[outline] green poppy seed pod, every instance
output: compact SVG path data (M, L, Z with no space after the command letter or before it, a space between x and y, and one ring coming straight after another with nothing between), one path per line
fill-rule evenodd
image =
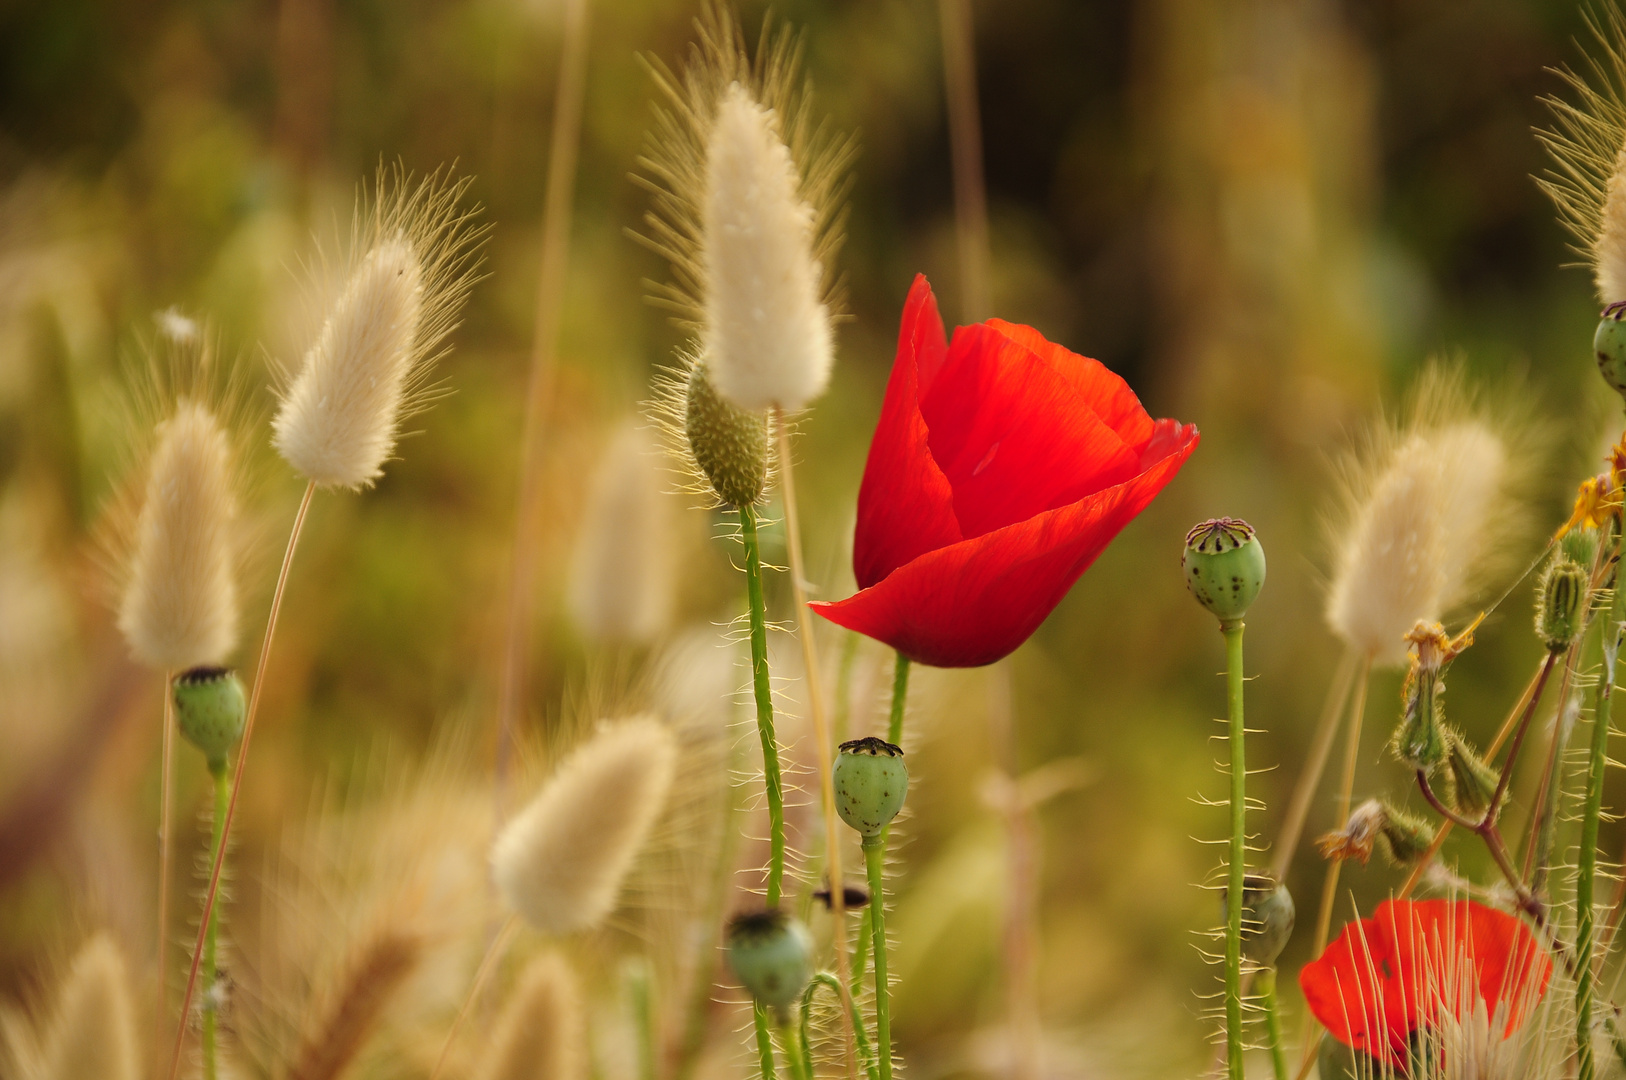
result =
M1202 522L1187 533L1182 565L1188 587L1195 599L1224 622L1240 619L1257 597L1266 577L1266 562L1263 550L1252 527L1240 519L1218 518Z
M1626 397L1626 322L1621 322L1622 311L1612 308L1611 313L1602 317L1595 332L1594 343L1595 357L1604 380L1618 393Z
M726 934L728 964L740 983L758 1003L773 1010L782 1017L800 996L813 975L813 940L806 926L780 909L738 914L729 923Z
M1499 781L1498 775L1460 734L1448 732L1449 745L1448 760L1455 807L1465 815L1476 818L1482 816L1488 809Z
M684 432L695 460L722 502L735 507L750 505L760 497L766 482L768 455L768 433L765 415L737 407L721 397L708 379L704 362L695 362L688 378L684 408Z
M228 753L241 737L245 723L246 699L242 683L232 669L216 667L197 667L184 672L174 679L172 690L177 726L182 736L204 754L212 767L223 764Z
M837 810L843 821L865 837L878 835L893 819L902 808L908 788L908 773L901 748L878 738L868 737L842 743L832 770Z
M1549 565L1539 584L1536 623L1536 632L1552 652L1566 650L1583 630L1585 616L1585 601L1588 589L1588 570L1561 553Z
M1443 708L1437 696L1444 686L1435 674L1425 670L1415 672L1408 689L1402 719L1391 740L1391 749L1396 759L1431 776L1445 762L1449 751L1448 739L1443 726Z
M1273 877L1263 874L1247 874L1244 879L1241 946L1243 955L1256 963L1266 966L1272 965L1290 938L1295 925L1296 911L1292 897L1284 884L1278 884Z

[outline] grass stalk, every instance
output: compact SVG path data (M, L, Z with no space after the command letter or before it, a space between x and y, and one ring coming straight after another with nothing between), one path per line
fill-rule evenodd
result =
M1244 623L1239 619L1223 620L1221 626L1226 645L1228 734L1230 746L1230 831L1225 954L1225 995L1227 1062L1230 1080L1244 1080L1242 1031L1243 1019L1241 984L1241 939L1246 851L1246 787L1243 654Z
M884 830L874 835L864 837L862 843L871 896L868 909L871 925L875 994L876 1055L880 1080L892 1080L890 1010L884 904L884 862L886 834ZM900 656L900 670L907 671L902 662Z
M219 1001L215 989L218 967L218 935L220 919L218 910L210 910L203 928L202 980L205 987L205 998L201 1012L201 1032L200 1036L203 1080L217 1080L218 1072L217 1040ZM209 770L214 786L215 803L211 826L210 849L211 859L216 866L222 860L225 838L224 828L227 811L231 801L231 783L226 761L222 759L209 761Z
M803 996L799 1033L801 1052L804 1061L811 1062L812 1058L809 1030L811 1004L818 987L823 986L835 992L841 1005L849 1011L849 1020L854 1032L858 1050L864 1069L870 1080L880 1080L872 1049L852 994L843 992L836 976L829 972L823 971L814 975ZM861 972L854 977L861 978ZM868 926L866 918L864 929Z
M473 979L464 1001L448 1032L437 1060L430 1074L430 1080L438 1080L453 1044L474 1003L479 997L519 925L519 916L509 915L488 946Z
M1276 987L1277 969L1273 966L1261 969L1256 982L1266 1023L1266 1041L1272 1064L1274 1080L1288 1080L1288 1070L1282 1040L1278 1001Z
M161 1049L167 1036L167 1009L170 891L173 851L171 814L175 728L173 693L174 671L166 671L163 680L163 724L161 738L159 833L159 873L157 911L157 933L156 1038L153 1047Z
M758 729L764 761L764 780L770 820L770 859L765 901L769 908L776 908L780 903L785 856L785 843L782 781L774 723L770 677L767 658L766 617L759 538L755 508L748 504L739 508L745 552L753 683ZM764 1020L759 1040L767 1037Z
M1296 780L1288 811L1275 845L1275 858L1271 871L1277 881L1285 881L1292 864L1316 791L1319 787L1346 706L1357 663L1357 654L1351 649L1345 651L1336 668L1317 726L1315 738L1307 764Z
M214 856L202 911L199 933L180 1010L182 1019L188 1015L195 994L204 948L204 936L211 922L217 900L226 847L242 783L276 628L293 559L316 488L315 481L309 481L306 487L294 519L274 590L247 710L235 768L231 779L230 795L220 827L222 841ZM187 1026L183 1019L177 1026L168 1073L169 1080L174 1080L179 1070Z
M1576 883L1577 939L1576 1036L1579 1080L1592 1080L1596 1072L1591 1035L1597 976L1593 961L1595 940L1595 891L1598 841L1608 744L1612 718L1612 693L1621 638L1623 606L1618 580L1609 617L1602 631L1603 671L1597 688Z
M965 323L974 323L986 317L989 250L989 230L975 64L974 27L970 0L939 0L939 10L950 134L962 297L961 306Z

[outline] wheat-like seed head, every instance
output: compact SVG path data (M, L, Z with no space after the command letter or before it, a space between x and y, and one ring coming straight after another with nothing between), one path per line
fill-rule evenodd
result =
M83 946L75 958L59 993L55 1014L43 1046L41 1080L138 1080L140 1061L127 967L122 955L110 938L99 934Z
M533 958L525 968L496 1022L486 1051L474 1073L475 1080L578 1080L585 1062L583 1003L576 976L567 959L550 951Z
M436 173L416 183L398 170L380 171L372 200L359 200L350 248L351 266L298 370L284 388L280 410L273 421L275 447L297 472L321 486L357 489L374 484L395 447L403 419L426 404L426 382L473 283L485 230L471 225L476 210L461 210L458 204L469 183Z
M564 760L534 800L510 821L494 843L491 858L494 879L505 902L541 932L558 935L597 926L614 908L625 876L666 800L676 765L677 745L669 728L650 718L636 718L604 727Z
M601 641L651 642L664 632L671 618L675 580L673 527L657 464L655 441L646 429L628 424L616 435L597 470L572 561L568 590L568 606L580 630L590 638Z

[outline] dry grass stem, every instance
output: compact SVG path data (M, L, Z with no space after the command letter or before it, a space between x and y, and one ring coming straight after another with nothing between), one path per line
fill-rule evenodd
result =
M314 1027L303 1035L287 1080L337 1080L352 1063L376 1027L391 998L416 967L422 953L423 943L417 935L386 932L376 937L361 950L342 979L326 1012L320 1015Z

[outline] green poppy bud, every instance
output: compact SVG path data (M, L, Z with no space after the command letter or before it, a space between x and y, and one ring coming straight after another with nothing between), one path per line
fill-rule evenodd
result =
M1595 332L1594 341L1595 357L1604 380L1618 393L1626 397L1626 323L1621 322L1621 316L1626 313L1611 306L1611 314L1606 314L1600 321Z
M1292 897L1284 884L1279 884L1269 875L1253 873L1244 877L1241 948L1243 955L1256 963L1266 966L1272 965L1289 940L1295 924L1296 912Z
M761 496L766 481L768 457L768 429L765 415L737 407L719 396L709 380L704 362L695 362L689 376L684 407L684 431L694 459L720 499L732 507L751 505Z
M832 769L837 811L845 823L865 837L878 835L893 819L902 808L908 788L908 773L901 748L876 737L868 737L842 743Z
M1201 522L1187 534L1182 564L1188 588L1196 599L1223 622L1241 619L1258 595L1266 576L1265 555L1252 527L1240 519L1220 518Z
M232 669L213 667L197 667L182 673L172 683L172 691L177 726L182 736L204 754L212 768L223 765L229 752L242 736L246 713L246 698L241 681Z
M1561 553L1549 565L1538 586L1536 630L1549 649L1555 652L1566 650L1583 630L1589 579L1588 570Z
M726 934L726 944L729 966L741 984L757 1002L783 1016L802 993L813 974L813 940L805 925L780 909L738 914L729 923Z
M1477 818L1487 812L1499 782L1499 776L1461 735L1453 731L1448 733L1449 747L1448 756L1449 772L1452 782L1455 807L1466 816Z

